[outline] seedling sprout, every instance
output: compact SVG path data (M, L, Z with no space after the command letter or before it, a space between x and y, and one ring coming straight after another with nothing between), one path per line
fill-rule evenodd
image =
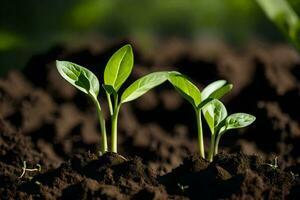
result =
M213 100L209 102L203 107L202 111L208 125L210 129L211 134L211 138L209 151L208 156L208 160L211 161L213 160L213 156L217 154L218 152L218 148L221 137L229 130L234 129L242 128L248 126L254 122L256 118L253 116L249 114L245 113L238 113L232 114L228 116L227 111L225 107L222 102L217 99L213 99Z
M133 52L130 45L125 45L112 55L105 68L104 75L104 84L102 85L105 91L109 107L109 110L111 118L111 152L117 152L117 125L119 112L122 105L127 102L133 101L155 87L166 81L168 77L168 72L155 72L145 75L134 82L120 95L119 90L131 73L134 62ZM99 90L100 92L99 82L97 78L92 72L85 68L74 63L63 61L57 61L56 64L59 72L61 76L78 89L88 95L92 100L96 106L100 123L101 135L102 135L101 140L102 143L101 148L101 153L104 153L108 151L106 131L105 120L98 98Z
M279 167L278 164L278 159L277 155L274 159L274 162L271 164L267 163L268 167L269 166L274 170L278 168Z
M36 168L27 168L27 164L26 161L23 161L22 172L22 174L18 177L21 178L27 173L25 172L41 172L42 168L40 164L36 164Z
M219 80L214 82L210 84L204 89L202 93L200 91L189 79L189 78L182 74L178 72L170 72L168 80L183 97L192 104L196 115L197 127L198 137L199 151L201 158L205 158L204 144L203 137L203 133L201 111L204 106L214 98L218 99L221 98L232 89L232 84L228 84L226 80Z

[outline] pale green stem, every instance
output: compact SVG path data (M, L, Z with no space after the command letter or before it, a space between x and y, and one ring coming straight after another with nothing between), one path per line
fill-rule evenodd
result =
M208 156L209 163L210 162L214 161L213 160L214 153L215 147L215 135L217 134L213 133L212 132L211 138L209 151Z
M101 109L100 103L99 102L95 96L94 98L91 94L91 96L97 108L97 112L99 120L101 132L101 152L102 154L106 152L107 152L108 149L107 144L107 137L106 132L105 121L102 110Z
M198 136L199 152L201 157L204 158L205 158L204 144L203 137L202 121L201 118L201 110L196 108L195 107L196 114L197 126Z
M110 94L107 92L106 93L107 98L109 109L109 110L111 117L113 114L113 110L111 98Z
M218 148L221 136L227 131L222 131L218 133L215 144L214 155L217 155L218 153Z
M114 114L113 112L111 123L111 151L117 153L117 146L118 142L117 141L117 137L118 116L121 105L120 103L119 105L115 105Z
M220 139L222 135L222 134L219 133L216 139L214 153L214 155L217 155L218 153L218 148Z

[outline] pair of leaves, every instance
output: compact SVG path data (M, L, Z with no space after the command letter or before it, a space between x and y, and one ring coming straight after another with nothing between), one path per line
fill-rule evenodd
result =
M227 130L234 129L242 128L248 126L254 122L255 121L255 117L249 114L243 113L238 113L232 114L227 117L227 111L225 107L222 102L216 99L215 99L206 104L202 109L205 118L208 124L212 134L214 134L218 132L225 133Z
M116 94L122 85L126 80L130 74L132 70L133 64L133 54L132 49L130 45L126 45L114 53L108 62L104 72L104 89L110 94ZM71 62L63 61L57 61L56 63L58 71L62 77L78 89L83 92L96 98L97 98L100 89L99 82L97 78L92 72L85 68L81 66ZM168 72L155 72L147 75L137 80L128 87L123 93L121 97L121 103L129 102L141 96L151 89L161 84L166 81L168 76Z
M133 66L133 53L132 49L130 45L125 45L112 55L107 64L104 73L104 79L105 89L109 94L116 93L129 76L132 70ZM83 92L90 95L97 97L99 93L100 88L99 86L99 82L97 78L92 72L85 68L81 66L71 62L63 61L57 61L56 64L58 71L62 77L78 89Z
M205 118L210 129L212 134L215 134L216 130L215 130L218 125L227 117L227 111L223 103L222 102L216 99L213 99L202 108L202 111Z
M200 91L189 79L189 78L182 74L178 72L169 72L169 76L168 79L171 84L178 90L181 95L193 105L195 109L200 109L207 103L211 100L213 99L217 99L221 98L232 89L232 84L228 84L227 81L223 80L219 80L214 82L210 84L206 87L204 88L202 94Z

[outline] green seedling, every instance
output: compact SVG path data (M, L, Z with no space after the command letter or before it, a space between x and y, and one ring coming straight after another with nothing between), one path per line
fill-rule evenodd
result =
M25 172L41 172L42 168L40 164L36 164L36 168L27 168L27 164L26 161L23 161L22 172L22 174L18 177L20 178L25 177L23 176L27 173ZM29 177L30 180L32 177Z
M204 106L202 110L205 119L209 127L211 134L211 138L209 151L208 156L208 160L211 161L213 160L213 156L217 154L218 152L218 148L220 140L220 139L228 130L242 128L248 126L254 122L256 118L253 116L249 114L243 113L238 113L232 114L228 116L227 111L225 107L222 102L217 99L213 99Z
M177 183L177 185L183 194L188 188L190 187L187 185L183 185L179 183Z
M290 173L293 178L293 180L297 179L299 176L300 175L293 172L291 170Z
M169 72L168 80L175 88L187 101L191 103L194 109L196 115L197 127L198 137L199 151L201 158L205 158L204 144L203 137L203 132L201 115L201 111L204 106L214 98L218 99L221 98L232 89L232 84L228 84L226 80L219 80L212 83L203 89L202 94L200 91L189 79L189 78L184 75L177 72Z
M62 77L79 90L86 94L92 101L95 105L96 106L99 120L101 132L101 152L103 153L107 151L107 140L105 122L104 116L101 107L100 103L98 100L98 96L100 89L99 82L96 76L89 70L77 64L65 61L56 61L56 65L59 73Z
M278 159L277 155L274 159L274 162L270 164L268 162L267 165L269 166L274 170L275 170L279 167L278 164Z
M104 71L104 84L102 85L105 91L109 107L109 110L111 118L111 152L117 152L117 125L119 112L122 105L127 102L133 101L155 87L166 81L168 77L168 72L154 72L140 78L134 82L120 95L119 90L131 73L134 63L133 52L130 45L125 45L112 55L107 64ZM102 136L102 147L101 154L108 150L107 144L105 121L98 98L99 90L100 92L99 82L97 78L92 72L85 68L74 63L63 61L57 61L57 68L62 77L78 89L88 95L94 102L97 108L100 124Z

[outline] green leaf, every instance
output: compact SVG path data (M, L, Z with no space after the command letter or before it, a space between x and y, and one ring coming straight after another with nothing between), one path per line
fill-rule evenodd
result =
M221 98L232 89L232 84L228 84L227 81L223 80L219 80L211 83L203 89L202 94L202 100L207 99L209 97L219 99Z
M225 85L214 92L208 97L211 97L209 98L220 99L226 94L232 90L233 86L232 84L227 84Z
M256 118L252 115L244 113L237 113L229 115L226 119L226 130L233 129L242 128L248 126L254 122Z
M227 117L227 111L225 107L222 102L216 99L213 99L202 108L202 111L210 129L212 134L215 134L215 130L218 125Z
M183 97L187 100L195 107L197 107L201 102L201 95L200 91L187 77L182 74L178 72L169 72L168 80L179 92Z
M56 61L56 66L58 70L58 71L62 77L74 86L81 91L87 94L92 95L97 98L100 89L99 87L99 83L97 77L89 70L81 66L71 62L65 61Z
M105 85L109 85L112 86L115 91L118 91L122 84L126 81L130 74L132 70L134 61L132 49L130 45L125 45L112 55L107 64L104 73L104 81Z
M202 99L205 99L209 97L213 92L222 87L227 83L225 80L217 80L219 81L215 81L211 83L204 88L202 92Z
M121 97L121 103L123 103L131 101L136 99L144 94L153 88L161 84L166 81L168 76L168 72L153 72L137 80L128 87L123 93Z

